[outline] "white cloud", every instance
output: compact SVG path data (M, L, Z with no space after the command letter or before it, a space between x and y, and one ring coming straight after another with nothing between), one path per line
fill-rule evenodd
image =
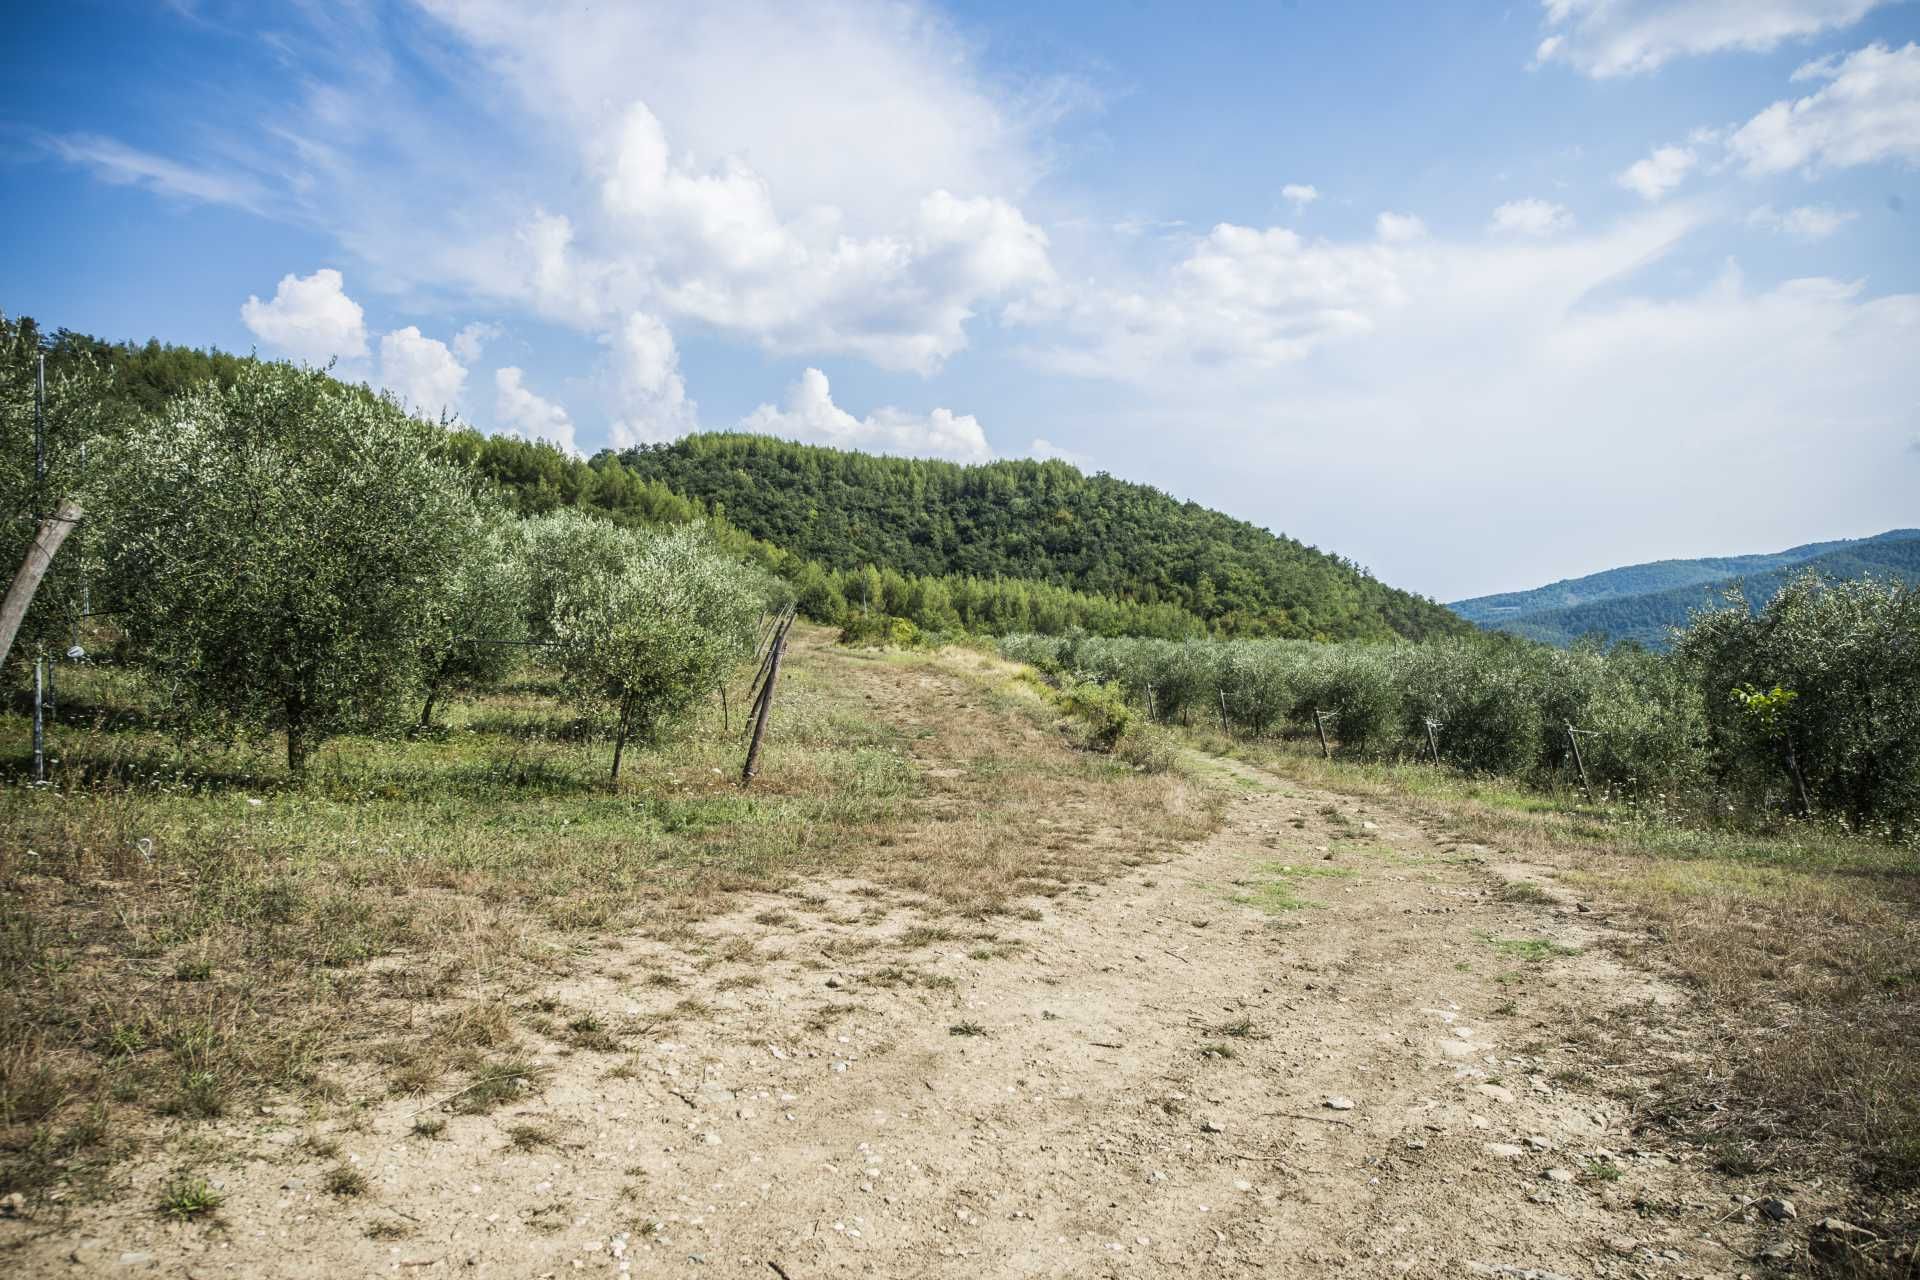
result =
M470 65L471 78L524 111L528 148L470 162L450 179L448 156L485 146L486 138L451 134L438 103L392 101L403 77L361 84L329 105L365 119L374 100L402 113L404 127L362 122L466 197L435 196L436 205L461 208L457 233L430 237L390 208L355 243L395 275L517 304L582 330L604 332L633 310L686 321L781 352L849 352L890 368L929 372L969 344L968 330L1007 305L1028 304L1055 284L1046 235L1023 215L1017 201L1044 169L1037 132L1086 98L1071 81L987 81L975 65L975 47L928 5L809 0L720 0L701 6L594 5L559 23L507 0L425 0ZM340 175L361 204L378 205L367 173ZM505 172L518 179L508 187L472 176ZM393 175L399 188L422 181L410 170Z
M1288 228L1257 229L1224 223L1212 229L1165 278L1130 289L1083 290L1063 317L1070 337L1030 353L1040 363L1069 372L1130 380L1152 378L1169 365L1270 368L1300 359L1320 346L1370 331L1404 296L1398 261L1414 219L1383 213L1379 242L1345 243L1306 239Z
M1060 447L1041 437L1035 437L1028 448L1028 456L1038 460L1058 460L1066 462L1084 471L1090 469L1090 460L1087 455Z
M1535 237L1542 237L1569 230L1573 224L1573 214L1564 206L1536 198L1526 198L1501 204L1493 211L1491 225L1493 230L1503 233Z
M1401 243L1423 238L1428 232L1422 220L1416 216L1383 211L1376 219L1376 232L1381 240L1391 243Z
M679 371L677 347L669 330L658 318L638 312L629 315L623 325L605 339L611 348L618 414L610 425L610 440L615 448L626 448L643 443L671 439L697 428L697 406L687 398L683 378Z
M964 462L988 461L994 456L979 422L971 415L957 415L942 407L923 416L884 406L860 420L833 403L826 375L816 368L809 368L789 390L784 408L764 403L740 422L740 429L804 442L888 454L935 457Z
M386 333L379 342L380 384L401 398L412 412L430 418L456 411L468 372L445 343L424 336L415 325Z
M1565 62L1591 77L1606 77L1650 71L1675 58L1727 50L1766 51L1786 42L1850 26L1886 0L1541 0L1549 33L1536 48L1536 63Z
M470 364L479 361L486 345L499 339L505 332L500 325L489 322L473 322L463 327L455 336L451 344L453 352L462 360Z
M254 294L240 307L243 323L258 340L279 352L310 363L322 364L332 359L352 359L368 355L363 309L344 293L342 273L332 268L322 268L303 278L290 273L281 279L272 300L264 303Z
M53 138L49 144L63 159L92 171L100 179L113 184L142 186L167 195L200 202L229 205L258 213L267 202L267 194L256 180L243 173L216 170L180 163L102 136L78 134Z
M572 454L579 455L573 422L563 407L536 394L524 385L522 369L508 365L495 371L496 401L495 411L499 428L532 440L545 440Z
M1749 225L1810 241L1824 239L1858 216L1853 210L1839 210L1825 206L1803 206L1779 211L1770 206L1760 206L1747 217Z
M1649 202L1659 200L1680 184L1699 162L1696 152L1689 148L1668 145L1657 148L1648 156L1634 163L1616 177L1617 184L1636 193Z
M1800 168L1814 171L1896 160L1920 165L1920 44L1910 43L1898 49L1875 43L1842 58L1830 57L1802 66L1793 79L1826 81L1816 92L1796 100L1776 102L1744 124L1728 138L1729 150L1750 175L1774 174Z
M1315 186L1307 184L1290 184L1283 186L1281 193L1283 198L1295 206L1296 210L1301 209L1319 199L1320 194Z
M1873 297L1861 283L1818 278L1752 286L1732 271L1698 288L1676 290L1671 275L1654 269L1662 255L1717 226L1704 207L1673 201L1603 227L1542 239L1293 242L1251 230L1245 262L1204 289L1180 266L1137 291L1141 305L1076 311L1079 345L1039 353L1053 365L1113 382L1088 386L1086 411L1063 414L1061 427L1121 439L1174 435L1180 447L1155 453L1154 483L1336 548L1393 581L1457 598L1693 547L1726 551L1804 541L1810 530L1889 527L1909 512L1920 459L1908 450L1920 391L1920 293ZM1301 327L1314 289L1355 258L1369 266L1365 286L1338 290L1345 318L1337 327ZM1292 274L1257 307L1237 305L1233 282L1269 257L1291 264ZM1707 478L1716 491L1771 493L1767 504L1701 502ZM1301 339L1285 359L1271 358L1282 335ZM1461 552L1482 543L1502 548L1493 560Z

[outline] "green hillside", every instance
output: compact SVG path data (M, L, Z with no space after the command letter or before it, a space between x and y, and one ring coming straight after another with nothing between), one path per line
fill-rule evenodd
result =
M1481 597L1449 605L1457 613L1481 626L1560 646L1596 634L1610 641L1633 641L1657 650L1667 647L1671 628L1685 625L1693 611L1720 603L1723 592L1738 584L1755 607L1770 599L1789 578L1808 571L1836 581L1871 576L1920 582L1920 530L1905 528L1862 539L1809 544L1775 553L1733 557L1662 561L1610 570L1528 591Z
M1205 619L1222 633L1323 638L1418 638L1467 632L1464 621L1428 599L1386 587L1350 561L1146 486L1081 472L1063 462L1008 461L975 466L853 453L744 434L704 434L619 455L627 472L707 504L738 528L798 555L840 568L872 563L910 574L1024 578L1139 602L1176 605Z

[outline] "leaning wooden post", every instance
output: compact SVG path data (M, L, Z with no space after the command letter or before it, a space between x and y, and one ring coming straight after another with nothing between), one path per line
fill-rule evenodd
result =
M723 714L723 733L730 733L730 715L728 705L727 689L723 682L718 691Z
M751 738L741 777L741 785L745 787L751 783L757 771L759 756L770 714L774 690L779 675L787 633L783 630L775 638L770 655L767 675L760 695Z
M1565 728L1582 782L1590 804L1596 803L1593 790L1578 741L1578 733L1569 722L1565 722Z
M1320 743L1323 749L1323 755L1326 759L1331 760L1331 751L1324 725L1322 712L1317 707L1314 711L1314 717Z
M37 533L0 606L0 664L4 664L31 602L57 551L84 513L78 504L70 500L63 503L57 512L41 522Z
M1219 693L1221 726L1223 734L1230 740L1232 736L1228 714L1227 703L1224 688Z
M1426 718L1425 723L1433 762L1437 767L1440 763L1440 756L1437 744L1437 729L1440 724L1431 718Z

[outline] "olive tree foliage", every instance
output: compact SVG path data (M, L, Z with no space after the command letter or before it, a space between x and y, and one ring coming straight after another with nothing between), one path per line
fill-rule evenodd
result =
M424 700L420 716L421 728L431 727L436 706L448 694L477 692L498 686L523 662L530 633L529 606L532 579L526 525L509 513L498 509L476 509L463 527L454 564L421 657Z
M174 691L176 713L195 728L230 733L286 733L288 768L301 774L315 745L332 735L399 724L422 689L423 656L444 627L463 534L474 519L468 477L444 457L445 433L390 402L342 385L321 370L259 363L246 367L230 390L209 384L177 398L158 419L134 428L114 452L114 482L123 498L107 538L126 632L160 691Z
M15 651L30 661L36 653L64 652L73 641L75 627L89 603L101 608L90 587L101 571L101 517L117 498L112 486L101 483L101 465L107 444L124 431L129 414L110 394L111 371L84 356L70 354L47 365L45 388L44 478L35 478L36 367L43 350L40 334L32 325L0 317L0 592L24 558L40 518L53 513L64 499L76 499L89 513L69 535L39 587L17 639Z
M709 546L702 528L687 526L657 535L629 534L631 551L609 574L562 578L556 586L551 624L566 696L588 716L609 728L615 742L611 776L617 780L625 745L632 739L655 740L666 726L713 692L752 650L769 593L751 572Z
M1692 666L1711 731L1717 767L1756 806L1808 808L1816 815L1841 817L1857 830L1883 832L1900 841L1920 827L1920 592L1896 581L1865 579L1828 584L1809 574L1789 583L1756 614L1736 595L1727 608L1700 615L1681 638L1678 654Z
M555 625L562 596L582 600L600 591L619 574L644 542L644 536L575 508L562 508L524 521L523 536L528 583L525 604L529 639L550 645L556 638Z

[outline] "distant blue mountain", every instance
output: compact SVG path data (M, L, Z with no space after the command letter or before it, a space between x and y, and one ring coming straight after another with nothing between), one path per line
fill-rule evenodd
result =
M1870 575L1920 583L1920 529L1900 529L1861 539L1813 543L1770 554L1662 561L1613 569L1527 591L1485 596L1449 604L1450 609L1485 629L1503 631L1562 646L1592 635L1608 641L1632 640L1657 650L1668 647L1671 628L1685 626L1692 611L1720 604L1722 591L1739 584L1755 607L1769 599L1789 578L1810 570L1830 579L1849 579Z

